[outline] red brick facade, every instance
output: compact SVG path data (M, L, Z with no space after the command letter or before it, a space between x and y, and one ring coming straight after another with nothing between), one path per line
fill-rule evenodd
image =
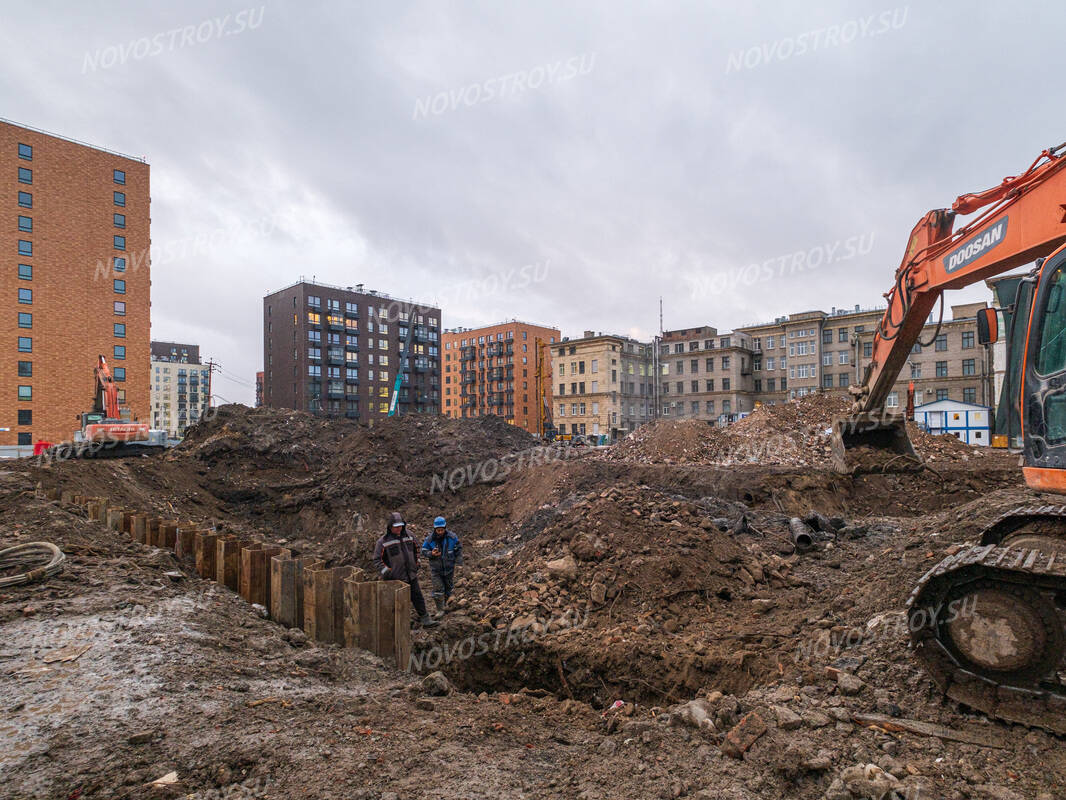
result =
M149 421L150 271L149 267L150 221L149 164L51 135L0 122L0 243L0 445L15 445L21 439L67 441L78 426L77 414L91 409L95 390L93 372L98 355L104 354L112 368L125 369L125 380L118 384L134 417ZM127 259L124 273L111 269L115 256ZM30 340L31 352L19 352L20 336ZM30 424L20 424L20 411L31 412ZM125 236L125 250L117 248L113 236ZM125 207L116 204L115 191L125 194ZM125 324L125 337L116 335L114 324ZM125 315L116 314L115 302L125 302ZM115 169L124 172L125 184L116 183ZM118 227L114 214L125 216L125 228ZM116 358L115 346L125 347L124 358ZM33 327L20 327L20 313L33 315L22 322ZM24 253L22 241L32 247L32 254Z
M545 399L551 408L552 377L551 372L552 353L550 345L560 340L560 333L557 329L515 321L475 329L446 331L442 337L444 378L442 411L445 415L456 418L497 415L532 433L536 433L539 406L536 394L536 344L538 340L545 343L542 368Z

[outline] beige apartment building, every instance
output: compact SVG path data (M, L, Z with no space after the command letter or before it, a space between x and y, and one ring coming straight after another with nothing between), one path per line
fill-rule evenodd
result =
M552 347L552 372L554 376L554 398L555 424L560 434L583 434L604 441L613 441L631 432L654 416L655 383L652 346L625 336L585 331L583 337L576 339L565 338Z
M873 339L885 309L862 309L857 306L851 310L811 311L780 317L770 323L739 328L751 337L753 354L753 391L759 401L767 403L781 402L819 391L847 397L849 386L860 381L872 355ZM985 307L985 302L951 306L951 316L938 325L933 318L924 327L920 342L916 344L887 401L889 407L905 406L908 384L915 383L915 404L947 399L989 406L996 405L992 385L991 351L976 344L976 311Z
M752 338L745 332L720 333L711 325L693 328L665 331L658 340L660 381L657 408L660 416L667 418L698 418L725 424L736 419L737 415L752 411L757 398L753 369L754 359Z

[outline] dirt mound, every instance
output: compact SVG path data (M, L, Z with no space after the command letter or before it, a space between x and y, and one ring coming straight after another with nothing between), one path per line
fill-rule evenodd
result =
M700 420L658 420L640 428L601 457L609 460L657 464L728 466L752 464L828 469L832 467L831 439L833 420L848 413L849 401L842 397L813 394L784 404L759 406L747 416L722 429ZM929 462L960 462L985 455L981 448L969 446L952 436L934 436L909 423L908 428L917 454Z
M699 503L641 486L583 495L533 539L479 559L470 577L474 584L483 587L476 597L463 602L471 624L468 635L481 636L517 630L533 644L517 664L508 648L453 665L452 676L464 685L489 685L503 688L534 685L604 706L618 697L658 699L712 684L741 692L773 672L775 663L768 653L737 662L733 637L713 633L733 604L754 596L756 588L790 588L789 563L775 552L784 541L783 526L771 553L741 545L720 514L727 514L731 525L745 512L740 504L722 504L713 497ZM451 623L422 644L425 648L457 636Z

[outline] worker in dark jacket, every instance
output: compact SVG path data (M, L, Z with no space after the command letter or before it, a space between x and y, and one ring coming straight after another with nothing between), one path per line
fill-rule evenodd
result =
M437 624L428 614L424 598L419 586L417 574L419 566L416 542L406 531L406 526L401 513L393 512L390 517L386 532L376 543L373 560L376 569L384 580L401 580L409 583L412 603L417 612L424 627L431 627Z
M447 602L453 593L455 568L462 564L462 545L457 536L448 530L444 516L438 516L434 521L434 531L427 536L422 545L422 554L429 559L434 599L438 616L442 616L446 611Z

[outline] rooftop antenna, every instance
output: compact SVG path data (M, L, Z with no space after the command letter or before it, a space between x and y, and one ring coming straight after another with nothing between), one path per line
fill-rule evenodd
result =
M661 295L659 299L660 323L660 334L664 334L663 315L663 301Z

